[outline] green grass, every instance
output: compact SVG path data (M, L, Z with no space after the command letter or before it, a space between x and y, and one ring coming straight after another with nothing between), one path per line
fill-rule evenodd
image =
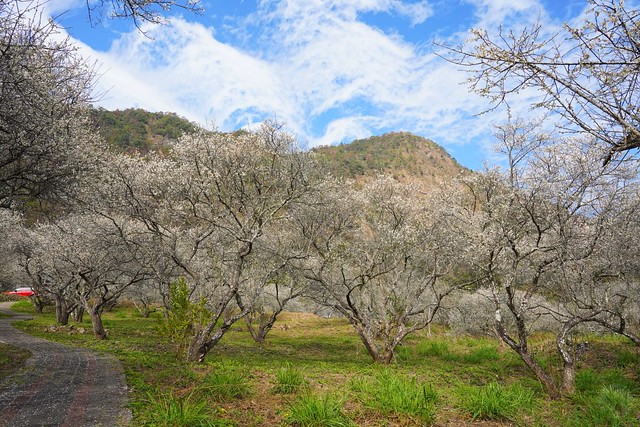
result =
M533 391L518 384L513 384L508 386L504 386L496 382L491 382L484 386L461 386L458 391L459 406L470 414L473 420L481 419L484 420L508 420L515 421L522 412L531 412L536 408L537 404L535 396Z
M592 369L585 369L579 371L576 375L575 386L578 391L583 393L587 393L597 389L601 383L601 379L598 373Z
M590 395L577 396L575 400L579 403L580 410L575 412L569 419L566 424L567 427L615 427L640 426L640 421L637 416L640 406L637 398L635 397L626 389L613 386L604 386L599 389L597 393Z
M636 392L640 391L640 384L638 384L637 379L628 377L622 368L617 367L601 371L597 371L591 368L586 368L579 371L576 376L576 390L583 394L591 394L599 392L604 386L611 386L620 389L626 390L630 392Z
M440 360L462 364L484 364L491 361L496 361L500 359L496 341L490 341L485 339L469 338L464 338L455 340L438 338L419 341L414 347L402 346L398 352L398 360L409 360L413 358L435 358Z
M310 395L300 397L293 402L290 406L285 420L291 425L302 427L350 427L355 426L354 422L345 415L343 411L343 403L340 399L328 394L322 396Z
M199 389L217 401L225 401L242 398L250 395L252 390L249 381L249 376L247 372L239 367L228 366L221 364L217 364L199 383Z
M533 395L533 406L526 397L522 409L502 411L513 403L514 397L483 411L502 422L527 424L523 420L542 426L561 426L575 420L578 426L585 412L592 411L591 419L603 418L593 411L604 404L597 404L603 386L625 391L631 408L637 408L640 369L631 356L637 351L632 344L622 339L608 337L588 337L591 345L578 370L576 398L556 401L546 398L535 378L509 349L500 350L497 341L486 337L452 337L439 330L430 338L414 334L401 346L396 361L383 369L373 364L357 335L345 319L324 319L308 314L284 313L264 344L258 346L241 324L234 325L220 343L214 347L202 364L185 363L177 358L172 344L158 335L157 328L163 313L152 313L150 318L142 318L134 308L115 308L113 312L104 314L105 327L109 330L109 340L97 341L92 335L88 317L75 328L84 327L88 333L69 335L64 329L54 333L48 327L56 323L50 307L32 320L18 322L18 326L33 334L60 342L115 354L124 366L133 403L134 425L157 425L147 419L146 409L155 405L177 413L180 401L192 413L200 406L208 408L205 415L217 425L265 427L300 423L290 415L316 411L319 417L332 411L342 414L335 422L369 427L426 425L434 418L438 425L466 425L474 415L474 411L463 408L460 401L462 387L477 391L496 381L508 396L518 387ZM554 363L553 342L548 336L541 335L533 338L531 345L547 363ZM325 395L343 397L325 402ZM22 309L33 315L33 309L27 305Z
M291 394L299 391L306 386L307 382L304 378L302 371L298 368L294 367L291 363L287 362L283 367L281 367L276 371L275 384L273 388L273 392L279 394Z
M485 363L489 361L495 361L500 359L500 356L496 347L497 346L487 347L483 346L471 350L469 353L461 355L460 360L465 363L476 364L481 364Z
M14 303L11 307L10 309L13 311L20 313L24 313L35 314L35 311L33 305L30 300L26 298L22 298Z
M453 359L450 347L450 343L446 341L442 340L427 340L419 343L416 347L416 355L420 357L436 357L441 358L445 360L449 360Z
M136 409L136 423L147 426L170 427L209 427L214 426L218 427L234 425L226 421L215 418L215 412L208 406L206 402L193 399L193 395L189 395L185 397L177 397L172 394L161 395L156 395L149 393L146 399L141 400L134 404L134 409Z
M637 350L631 351L625 350L621 350L623 351L618 352L616 360L616 366L622 368L633 366L637 366L640 360L640 356Z
M372 377L357 377L351 380L351 389L357 394L364 405L386 415L406 415L424 425L431 425L435 418L436 411L435 404L438 398L437 394L430 384L418 381L415 377L409 377L395 373L387 368Z

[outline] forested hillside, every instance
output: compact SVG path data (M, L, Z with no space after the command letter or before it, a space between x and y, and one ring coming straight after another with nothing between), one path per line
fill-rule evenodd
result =
M153 150L162 150L175 141L185 132L192 132L196 129L196 125L174 113L166 112L151 112L141 109L130 109L110 111L102 108L98 108L91 111L92 118L101 136L111 145L126 151L135 150L143 153Z
M393 132L380 136L374 136L338 146L324 146L313 149L319 159L336 175L348 178L367 179L382 174L390 175L401 181L417 181L428 184L433 184L453 178L465 169L460 165L440 146L428 139L406 132Z
M312 149L319 161L337 176L365 181L382 174L389 175L402 182L416 182L427 185L432 185L451 179L466 170L440 146L431 140L406 132L392 132L384 135L367 138L336 146L325 146ZM197 125L173 113L160 112L156 113L140 109L131 109L111 111L100 108L92 110L92 117L100 134L111 145L125 151L136 151L145 153L151 150L165 150L183 134L195 131Z

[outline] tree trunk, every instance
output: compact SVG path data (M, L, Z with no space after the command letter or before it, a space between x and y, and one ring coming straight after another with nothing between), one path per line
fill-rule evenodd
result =
M68 324L70 312L66 309L66 305L59 309L56 305L56 319L57 323L64 326Z
M55 304L56 322L59 324L64 326L68 324L69 319L70 315L73 310L69 306L65 298L59 295L54 295Z
M216 323L209 324L206 329L200 332L198 332L192 340L187 350L186 360L190 362L203 362L208 352L219 342L234 323L246 314L245 312L227 319L226 318L213 335L208 336L216 325Z
M257 343L261 344L265 342L267 334L271 330L271 326L262 328L262 324L256 332L257 332L255 336L254 335L254 339Z
M545 372L541 365L537 362L532 354L528 351L527 338L527 332L522 321L519 325L518 323L520 342L516 342L509 334L504 327L500 309L498 308L495 313L494 326L496 332L502 341L508 345L511 349L515 351L530 370L534 373L536 377L545 388L547 392L552 399L558 399L560 395L557 385L551 376Z
M103 310L109 312L111 312L115 307L118 303L118 298L114 298L105 302L103 306Z
M545 388L547 392L552 399L557 399L561 397L560 393L556 384L552 377L546 373L542 367L529 352L524 352L522 353L518 352L519 355L523 361L533 372Z
M562 388L563 394L568 395L572 395L575 391L575 382L576 370L575 363L565 363L563 367Z
M557 348L563 361L562 382L562 392L567 395L572 395L575 391L575 383L576 365L572 347L569 341L569 331L579 323L576 321L571 321L564 325L561 331L556 338L556 342Z
M165 292L161 292L163 308L164 321L168 321L170 317L171 307L171 303L169 297Z
M74 322L79 323L80 323L83 321L84 309L82 306L78 305L74 310L73 312L73 316Z
M389 365L392 361L395 353L391 350L387 350L381 351L369 351L369 353L376 364ZM371 347L367 347L368 350Z
M259 316L259 324L257 328L253 325L253 317L248 314L245 318L245 322L252 338L258 343L264 343L268 334L277 320L277 316L283 311L281 310L277 310L273 312L266 318L263 316Z
M142 299L140 299L140 303L139 304L135 301L133 301L134 305L135 306L137 310L143 318L149 318L151 311L151 310L148 303Z
M206 355L222 338L230 328L232 324L248 314L248 310L242 308L239 314L226 317L213 335L211 335L218 322L222 315L228 307L230 301L236 297L240 283L240 277L243 269L244 257L251 252L251 243L245 243L245 247L239 250L235 259L235 266L231 283L230 289L216 308L216 315L211 321L203 330L198 332L192 340L187 350L186 360L190 362L203 362Z
M36 313L41 314L42 314L43 310L45 304L43 300L37 296L32 296L31 299L35 309Z
M202 363L207 354L222 338L231 325L223 324L210 339L205 331L196 335L189 346L187 353L187 361Z
M189 362L196 362L200 363L203 362L205 357L208 352L207 343L208 342L207 335L203 333L199 333L192 339L190 344L187 349L186 360Z
M101 317L100 311L96 309L90 309L90 316L95 337L101 340L107 339L107 334L104 328Z
M374 338L372 337L359 325L353 324L364 345L368 353L373 359L374 363L386 365L390 364L394 356L394 352L392 348L387 348L384 350L380 349L376 344Z
M68 313L65 317L65 313L67 313L66 306L63 298L58 295L54 295L55 306L56 320L57 323L64 326L68 324Z
M391 363L394 357L395 353L395 351L391 349L386 349L385 351L380 354L378 360L376 360L376 363L387 365Z
M244 319L246 325L249 332L251 336L256 342L260 343L263 341L259 341L258 335L259 329L257 330L253 323L253 318L252 318L249 313Z

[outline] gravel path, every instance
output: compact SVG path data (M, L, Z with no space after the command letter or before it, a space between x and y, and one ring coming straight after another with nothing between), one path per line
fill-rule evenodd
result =
M69 427L100 426L111 427L128 425L131 419L131 413L127 406L128 400L126 383L121 365L114 357L67 346L31 336L12 327L10 322L30 318L11 312L8 308L13 303L0 303L0 312L15 315L11 318L0 318L0 341L11 345L29 350L32 354L23 368L0 381L0 426L5 427L38 426L62 426Z

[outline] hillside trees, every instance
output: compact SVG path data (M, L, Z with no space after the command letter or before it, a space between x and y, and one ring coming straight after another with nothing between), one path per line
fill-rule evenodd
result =
M482 95L490 98L494 106L509 102L518 93L531 88L539 90L541 98L535 102L534 107L550 110L563 119L562 126L567 130L580 132L606 144L609 149L601 155L605 164L614 156L640 147L640 94L638 64L640 56L640 11L620 0L590 0L584 24L577 27L566 24L560 32L547 36L541 22L519 32L502 30L495 36L482 29L473 30L471 39L463 47L447 47L452 62L465 66L472 74L468 81L471 88Z
M509 167L503 172L493 170L466 178L467 189L458 200L459 230L473 250L470 254L471 268L482 283L494 308L494 324L499 338L515 351L553 397L572 393L574 389L577 344L570 339L581 325L598 324L636 340L625 322L625 305L633 298L638 284L633 272L636 267L626 260L614 261L628 244L628 237L616 232L628 229L629 205L621 206L621 201L634 199L629 193L634 188L626 182L636 174L619 167L602 168L598 160L601 153L594 145L575 140L566 140L559 144L518 124L502 127L499 133ZM559 385L537 359L529 344L532 327L538 320L546 318L556 320L556 347L562 362L563 379Z
M166 158L152 157L140 164L123 159L113 178L120 183L104 188L113 194L101 198L110 201L111 207L141 223L157 243L157 250L174 265L165 271L167 280L181 275L188 282L193 298L204 299L212 315L204 324L194 325L194 333L187 352L187 359L192 361L202 360L210 349L222 338L231 325L251 311L264 285L272 286L274 277L281 268L279 259L286 260L287 255L279 252L284 247L273 244L287 219L287 213L292 205L301 201L303 195L313 188L315 170L309 156L298 149L293 138L281 130L280 124L265 122L258 131L233 134L202 132L183 136ZM236 301L241 301L241 309L233 311Z
M374 362L389 364L393 358L396 348L408 334L424 328L432 322L444 299L455 287L446 277L454 268L454 248L444 216L437 215L436 209L429 209L411 199L417 192L409 185L402 185L388 178L379 178L359 191L342 184L327 183L315 199L304 205L295 215L296 227L308 257L298 264L303 276L309 281L307 294L317 302L330 307L348 319L357 332Z
M1 1L0 9L0 206L7 208L16 208L33 199L50 200L64 193L84 164L77 160L79 150L93 140L87 129L86 106L91 100L91 91L95 74L92 65L77 55L75 47L67 40L58 41L55 37L59 31L56 24L38 15L38 5L21 9L19 2Z
M222 337L233 323L247 314L247 309L225 317L225 310L245 284L256 279L250 275L252 263L256 263L254 250L257 244L268 238L282 221L286 220L286 213L290 206L300 201L303 195L310 190L312 183L310 179L313 169L308 157L295 146L293 139L272 122L266 122L259 131L240 135L221 134L185 136L173 151L174 159L180 166L185 179L180 212L185 223L192 223L200 228L199 235L204 237L203 246L207 254L207 264L203 266L209 271L206 281L202 283L202 293L208 300L214 316L196 332L186 357L192 361L201 360Z
M136 152L144 154L150 151L168 151L168 147L173 143L184 133L195 132L197 126L173 113L151 112L140 109L130 109L111 111L100 108L92 108L90 113L91 118L97 128L98 133L105 139L108 144L123 151Z

